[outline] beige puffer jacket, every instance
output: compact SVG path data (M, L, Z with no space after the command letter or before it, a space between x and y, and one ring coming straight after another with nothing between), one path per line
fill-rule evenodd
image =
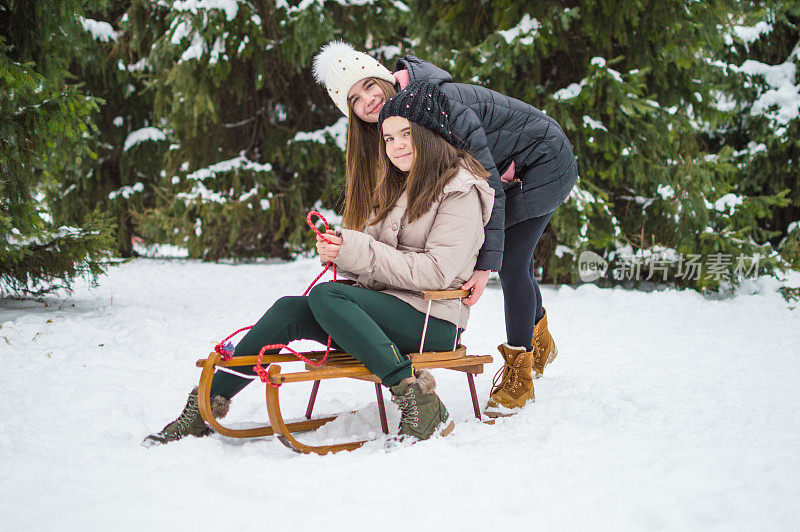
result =
M407 198L405 192L384 220L376 225L368 225L363 232L342 229L343 243L335 262L342 274L357 281L357 285L391 294L424 313L428 304L417 292L423 290L438 290L457 289L471 277L484 237L484 226L491 216L494 192L484 179L477 178L463 167L444 188L442 195L423 216L411 223L407 223ZM469 307L459 304L458 300L434 301L431 307L431 315L465 328L469 314Z

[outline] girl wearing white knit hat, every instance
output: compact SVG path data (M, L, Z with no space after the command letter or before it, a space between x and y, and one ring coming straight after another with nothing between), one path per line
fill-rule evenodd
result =
M577 179L577 165L570 144L558 123L531 105L480 86L452 82L450 74L438 67L411 55L398 59L394 74L372 57L341 41L334 41L324 45L314 60L313 70L317 81L324 85L331 99L348 119L348 140L346 158L347 179L344 218L345 226L359 228L365 224L371 208L375 181L379 137L377 127L378 114L385 101L410 82L420 80L437 85L448 98L451 111L449 126L456 146L468 150L490 174L488 180L495 192L493 216L485 228L485 241L479 255L474 274L463 287L473 292L464 302L470 306L479 299L487 283L490 271L498 271L503 289L507 342L498 347L505 360L502 382L493 388L486 414L493 415L507 408L520 408L534 399L531 376L540 377L546 365L554 360L557 350L549 330L538 284L534 276L534 250L553 212L568 196Z

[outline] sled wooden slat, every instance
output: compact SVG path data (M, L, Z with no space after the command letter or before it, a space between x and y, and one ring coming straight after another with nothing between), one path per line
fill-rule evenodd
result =
M470 295L470 290L438 290L434 291L430 291L422 291L421 293L426 301L440 300L462 298Z
M352 358L353 362L338 366L328 367L328 362L319 367L308 369L307 371L287 373L278 373L269 379L275 384L321 380L333 378L368 378L375 382L380 382L379 378L375 376L364 366L358 361ZM494 359L490 356L465 356L440 360L425 360L417 361L412 354L412 363L416 369L434 369L439 368L450 369L469 368L463 370L472 373L481 373L483 364L491 363Z
M216 365L223 367L256 366L258 355L249 356L235 357L227 361L221 359ZM269 359L270 363L289 362L298 362L299 360L293 353L280 353L279 354L265 355L262 363L266 365L266 360ZM326 351L303 352L303 356L311 360L320 361L324 356ZM196 361L196 366L202 368L207 360L207 358L201 358ZM337 351L331 351L328 358L341 354L349 356L344 353Z
M452 351L413 353L409 355L414 366L418 365L425 362L441 362L459 359L466 357L466 347L459 345L456 350ZM318 371L323 368L337 368L357 366L361 366L362 363L348 354L343 352L331 353L323 366L316 366L306 363L305 366L307 371Z

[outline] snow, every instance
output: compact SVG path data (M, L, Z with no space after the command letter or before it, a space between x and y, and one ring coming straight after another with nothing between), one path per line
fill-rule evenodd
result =
M308 141L324 144L329 136L333 137L338 147L344 152L346 148L347 138L347 117L341 117L333 124L322 129L309 132L300 132L296 133L291 142Z
M112 200L116 199L120 194L123 198L127 199L134 194L140 192L144 191L144 185L142 182L138 182L133 185L127 185L119 188L113 191L108 194L108 199Z
M714 202L713 203L703 200L707 208L715 210L722 213L733 214L737 206L743 204L744 200L742 197L732 193L729 193L724 195Z
M582 211L585 204L590 203L596 203L597 199L588 191L580 187L580 183L576 183L576 184L570 192L569 199L574 200L578 211Z
M139 143L147 141L161 141L166 140L166 134L162 131L154 127L146 127L133 131L125 138L123 149L127 151Z
M295 6L291 5L287 0L277 0L275 3L275 9L285 9L287 14L290 15L306 10L314 6L321 8L325 8L325 4L324 0L302 0ZM374 4L376 0L335 0L340 6L361 6ZM403 3L395 0L392 3L400 10L408 11L408 7Z
M761 76L769 87L761 93L751 107L751 115L765 115L777 124L785 125L800 116L800 84L796 78L797 70L795 61L800 60L800 44L794 49L785 62L777 65L771 65L753 60L746 60L740 65L726 63L722 61L706 59L709 64L727 71L740 72L753 76ZM728 95L717 93L717 100L714 105L721 111L730 111L736 107L736 101ZM776 130L776 136L782 136Z
M200 199L202 203L216 203L223 204L227 202L228 198L223 193L211 190L206 187L203 182L198 181L198 182L193 183L192 188L189 192L176 194L176 198L184 201L187 206L194 201Z
M177 11L189 11L196 15L198 10L208 10L217 9L225 11L227 21L232 21L236 16L238 12L240 0L177 0L172 3L172 8Z
M171 24L172 33L170 42L175 45L179 45L183 39L191 34L191 24L186 20L182 20L179 18L175 18Z
M107 42L116 41L118 34L109 23L81 17L80 21L86 31L92 34L93 38L101 42Z
M154 243L145 243L134 239L133 248L136 253L143 257L156 258L184 258L188 257L189 253L188 249L168 244Z
M31 246L41 246L51 242L57 239L69 237L77 237L86 233L81 229L69 226L59 226L56 230L48 231L43 231L33 236L29 236L21 237L21 232L16 228L11 229L11 235L6 234L5 239L7 244L14 247ZM39 215L45 214L47 216L49 213L44 212Z
M567 246L561 245L557 245L555 251L554 249L554 254L559 258L563 257L564 254L570 254L574 256L575 254L574 250Z
M580 94L582 90L583 82L580 84L576 83L572 83L565 88L559 90L552 96L556 100L565 100L570 99L576 97Z
M237 157L216 163L207 167L199 169L187 175L187 179L201 181L210 177L214 177L218 173L225 172L240 168L257 172L271 171L273 167L269 164L261 164L251 161L242 153Z
M227 31L225 36L217 38L214 43L211 50L210 55L209 64L216 64L219 60L221 54L224 58L225 50L225 37L227 37Z
M390 61L392 59L401 55L401 47L394 45L384 45L376 48L370 51L370 55L377 58L381 58L386 61Z
M582 119L583 119L583 124L585 128L590 128L596 130L609 131L601 122L594 119L587 115L584 115Z
M198 199L205 203L225 203L230 199L225 193L211 190L204 185L203 180L213 177L217 174L239 169L248 170L256 172L267 172L272 170L270 163L262 164L250 161L243 152L237 157L219 162L204 168L199 169L187 175L187 179L193 181L192 188L189 192L176 194L177 198L183 200L186 205ZM239 201L245 201L258 191L256 187L238 197ZM181 166L182 171L188 170L188 161ZM264 201L262 200L261 205L264 209ZM269 202L266 202L268 208Z
M670 185L658 185L657 192L661 197L665 201L670 199L674 197L675 193L674 188Z
M525 14L517 25L507 30L498 30L498 32L505 40L509 44L522 35L526 36L519 40L520 43L524 45L528 45L532 44L534 39L542 25L537 19L533 18L528 14Z
M746 44L749 44L756 41L763 35L771 33L773 30L773 24L765 21L761 21L753 26L734 26L733 32L740 40Z
M411 11L408 5L400 0L392 0L391 2L394 7L400 11L403 12L409 12Z
M590 60L590 64L599 68L604 68L606 65L606 60L602 57L597 56L599 57L594 57Z
M457 423L455 433L389 454L383 453L373 387L361 381L331 382L322 385L315 410L319 415L356 408L360 412L300 438L309 441L379 438L358 451L325 457L296 455L272 438L244 441L213 436L147 449L138 446L142 438L177 416L200 373L193 362L210 351L214 342L257 319L277 296L300 293L321 268L314 257L290 263L230 264L137 259L112 270L96 289L80 285L69 299L5 300L0 305L0 354L5 365L0 380L6 399L0 407L4 530L166 529L227 530L262 528L268 517L278 515L281 530L407 529L407 518L386 519L400 508L414 513L414 527L423 530L483 529L499 525L564 530L793 530L800 518L798 496L800 404L800 317L776 292L777 280L749 281L747 295L711 301L692 291L667 290L648 293L583 285L577 288L544 286L542 292L560 355L536 384L537 401L518 415L491 426L475 422L463 374L436 370L440 395ZM464 340L471 353L493 353L496 361L475 379L481 403L487 399L493 373L500 367L495 346L504 340L501 291L491 284L474 312ZM235 426L264 421L263 385L255 382L234 399L226 424ZM282 388L283 410L301 415L310 389L308 383ZM387 400L391 425L396 426L398 414Z
M146 58L143 58L138 61L131 64L126 64L123 60L118 60L117 65L120 71L136 72L143 72L147 70L152 70L152 66Z
M205 42L198 32L193 34L191 43L182 54L179 60L181 62L199 59L203 55L206 50L206 46Z
M800 115L800 85L796 84L796 66L791 59L784 63L777 65L769 65L753 60L747 60L738 69L748 74L762 76L770 88L762 94L753 104L751 114L764 114L773 115L779 123L786 124ZM767 111L773 106L778 106L777 115Z

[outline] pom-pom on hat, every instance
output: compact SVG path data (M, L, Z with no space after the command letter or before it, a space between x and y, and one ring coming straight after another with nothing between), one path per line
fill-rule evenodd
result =
M452 144L452 135L450 121L450 108L448 99L438 86L421 80L412 81L405 89L400 91L383 105L379 115L379 128L385 119L394 116L403 117L440 135L448 142Z
M322 47L320 51L313 60L313 73L316 80L325 86L330 97L345 116L349 116L349 111L347 103L347 95L353 85L364 78L373 77L395 83L395 79L390 71L378 61L367 54L357 51L349 44L342 41L331 41Z

